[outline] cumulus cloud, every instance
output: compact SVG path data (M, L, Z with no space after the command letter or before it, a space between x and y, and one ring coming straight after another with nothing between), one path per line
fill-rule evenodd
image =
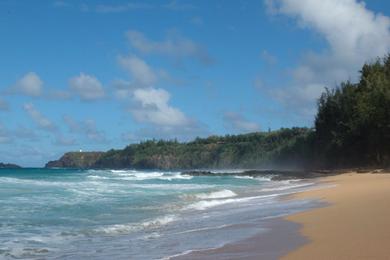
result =
M276 88L269 91L269 95L273 97L276 100L283 104L288 108L294 109L294 112L298 112L302 116L306 117L310 117L314 115L317 107L313 106L314 101L318 99L324 90L324 84L318 84L314 83L312 84L305 84L299 87L295 86L286 89Z
M144 86L148 86L153 85L155 84L157 80L157 76L156 74L150 66L143 60L133 55L129 55L131 56L120 56L118 59L119 63L125 70L129 72L133 79L134 79L135 83Z
M248 120L242 115L238 113L234 112L226 112L223 116L223 120L225 128L229 130L231 130L237 133L245 133L258 131L260 130L260 126L256 123Z
M329 46L320 52L309 51L305 54L297 67L291 69L292 81L288 89L276 90L273 94L284 100L295 99L310 101L313 105L315 99L325 86L331 87L338 83L349 79L356 80L358 75L358 71L364 63L386 54L390 49L390 18L379 13L375 13L367 8L363 2L352 0L326 0L322 1L302 0L298 1L292 0L267 0L266 3L271 13L288 16L294 19L300 27L308 28L319 34ZM281 91L286 91L282 95Z
M102 85L100 81L95 77L91 75L80 73L80 75L74 77L69 80L70 89L76 93L83 100L94 100L102 98L105 96L105 93Z
M132 97L134 89L136 88L133 83L122 79L116 79L118 80L114 80L112 84L113 92L114 97L120 100L126 100Z
M156 54L168 56L173 58L180 62L185 58L193 58L197 60L201 63L207 65L212 63L213 61L209 54L205 48L189 39L174 33L168 34L165 39L160 41L156 41L149 39L142 33L134 30L127 31L127 38L132 47L141 52L145 54Z
M151 123L156 125L165 126L184 126L189 124L190 120L180 110L169 105L170 95L166 90L163 89L147 88L145 89L137 89L133 92L133 96L136 106L131 109L131 113L138 122Z
M28 72L17 81L11 88L11 92L14 93L30 96L35 97L41 96L43 92L43 82L39 76L34 72Z
M147 128L143 128L136 133L125 133L121 138L128 141L136 139L141 140L148 137L159 138L170 138L177 137L184 140L204 132L204 127L194 120L188 117L179 109L170 104L171 94L164 89L155 87L159 79L172 80L168 74L163 71L156 73L154 69L149 66L145 61L134 55L128 56L120 56L118 59L119 64L131 74L131 81L121 80L114 81L113 86L113 93L115 97L127 103L128 109L135 121L147 125Z
M78 121L72 118L71 116L65 115L63 119L65 123L68 127L70 132L80 134L84 136L89 140L95 142L104 143L108 142L106 135L104 132L97 129L95 121L91 119L81 120L83 121Z
M68 99L71 97L71 93L67 90L63 90L54 88L44 88L44 83L40 76L34 72L28 72L19 79L18 79L16 83L4 91L5 94L15 94L28 96L33 97L40 97L45 98L51 100L64 99ZM0 110L2 110L2 105L7 104L0 99Z
M57 128L52 121L51 121L38 111L32 103L25 103L23 107L24 109L30 117L34 122L36 124L42 129L49 131L55 131Z

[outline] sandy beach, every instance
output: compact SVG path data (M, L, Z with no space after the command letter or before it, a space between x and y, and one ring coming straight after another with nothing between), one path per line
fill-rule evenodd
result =
M322 206L310 210L287 216L269 223L268 227L271 231L265 235L261 234L234 244L229 244L217 249L196 252L173 259L300 259L390 259L390 174L357 173L351 172L333 176L317 178L319 188L297 193L287 198L295 200L306 199L318 200Z
M285 255L282 259L389 259L390 255L390 174L377 174L367 173L363 174L353 173L348 173L340 175L320 179L320 182L335 185L329 188L306 191L295 195L293 199L310 198L316 198L330 204L327 206L288 216L285 219L302 225L300 232L309 242Z
M174 260L223 260L240 259L247 260L264 259L269 260L278 259L293 249L303 245L307 242L307 239L298 235L301 225L278 218L266 223L257 223L272 231L265 234L261 233L253 237L231 244L223 245L225 246L219 248L206 250L196 251L180 256L168 258Z

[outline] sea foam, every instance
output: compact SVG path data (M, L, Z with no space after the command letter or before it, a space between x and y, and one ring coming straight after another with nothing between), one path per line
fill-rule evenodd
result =
M135 181L150 180L157 179L170 181L176 179L181 179L188 180L193 178L193 176L185 175L183 175L179 172L161 172L157 171L151 172L147 172L132 170L111 170L110 172L115 176L116 176L120 177L116 179Z
M219 199L207 200L202 200L189 205L184 209L187 209L204 210L210 208L227 204L242 202L245 202L257 199L268 199L276 197L285 194L271 194L269 195L265 195L248 197L236 198Z
M223 190L207 193L202 193L195 195L196 198L203 199L216 199L234 197L238 195L234 192L230 190L225 189Z
M150 220L139 223L119 224L112 225L103 227L96 229L96 233L103 233L109 235L115 235L124 234L128 233L145 229L156 229L174 221L178 220L178 217L174 215L167 215Z

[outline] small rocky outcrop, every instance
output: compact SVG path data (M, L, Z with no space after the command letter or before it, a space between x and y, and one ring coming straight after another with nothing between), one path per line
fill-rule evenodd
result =
M22 168L21 166L15 164L7 163L1 163L0 161L0 169L3 168L13 169Z
M79 169L93 168L93 167L97 160L99 160L104 153L105 152L68 152L63 155L60 159L52 161L49 161L45 166L45 168L81 168Z

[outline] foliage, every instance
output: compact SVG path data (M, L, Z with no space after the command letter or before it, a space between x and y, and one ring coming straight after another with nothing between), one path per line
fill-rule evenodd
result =
M69 153L63 156L59 161L49 162L47 166L68 167L122 168L192 169L197 168L241 168L278 167L291 168L295 167L326 168L366 166L377 165L390 166L390 55L385 58L363 66L361 72L360 80L355 84L348 81L333 89L326 89L318 101L318 111L316 116L314 129L302 128L281 129L277 131L261 132L239 135L211 136L207 138L196 138L193 142L181 143L175 141L151 140L128 146L122 150L110 150L105 153L95 154Z
M288 152L301 145L302 141L313 131L307 128L293 128L291 129L282 129L267 133L260 132L240 135L213 136L206 138L196 138L194 141L186 143L180 143L176 141L150 140L136 144L132 144L121 150L111 150L104 154L95 164L96 167L119 168L127 167L138 168L181 169L204 168L229 168L270 166L277 162L281 165L285 162L295 162L295 153Z
M360 81L355 84L348 82L343 83L337 88L332 90L326 89L318 101L318 112L315 121L317 153L324 165L336 167L347 166L389 165L390 159L390 55L381 60L377 60L373 63L364 65L361 71Z

